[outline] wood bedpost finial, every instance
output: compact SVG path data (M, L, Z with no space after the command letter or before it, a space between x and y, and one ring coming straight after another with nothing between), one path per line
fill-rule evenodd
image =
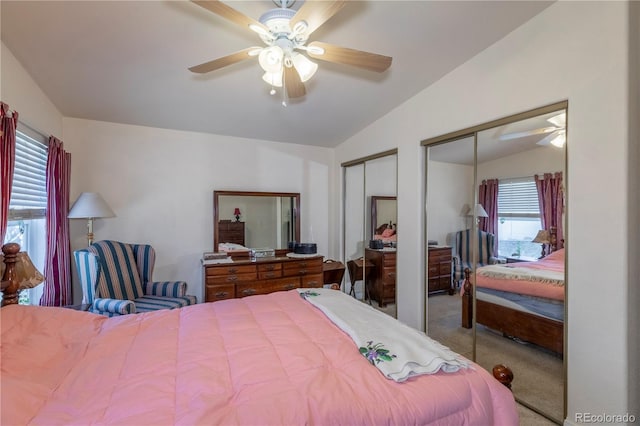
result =
M497 380L511 390L511 384L514 378L512 370L508 367L502 364L497 364L499 365L494 366L492 371L493 375Z
M467 328L468 329L472 328L473 308L473 290L472 285L470 281L470 269L465 267L464 272L464 282L462 286L463 290L462 303L461 324L463 328Z
M2 279L1 288L2 286L3 296L1 306L18 303L19 282L18 281L17 272L15 266L17 255L20 250L19 244L15 243L8 243L2 246L2 250L6 267Z

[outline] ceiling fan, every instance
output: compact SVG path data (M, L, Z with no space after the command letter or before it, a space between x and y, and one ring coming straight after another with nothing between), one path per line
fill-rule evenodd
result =
M526 131L507 133L500 136L499 139L503 141L510 140L537 135L547 135L537 142L538 145L546 145L551 144L558 147L562 147L566 140L566 112L562 112L546 119L553 126L542 127L535 129Z
M345 5L347 1L318 1L306 0L297 11L290 7L296 0L271 0L279 7L267 11L257 21L218 0L190 0L194 3L259 35L266 47L250 47L220 58L188 68L195 73L207 73L256 56L265 73L262 78L271 86L271 95L276 93L275 87L282 88L284 106L287 98L297 98L306 95L304 83L314 75L319 66L306 56L330 62L349 65L376 72L382 72L389 68L392 61L391 57L343 47L317 41L307 44L310 35L325 22L338 12Z

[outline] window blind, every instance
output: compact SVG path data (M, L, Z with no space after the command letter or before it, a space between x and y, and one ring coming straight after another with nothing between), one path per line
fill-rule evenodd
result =
M16 146L14 174L9 210L9 220L19 220L45 218L47 203L46 184L46 170L48 151L45 137L27 130L22 129L16 131Z
M540 217L539 205L536 185L533 177L526 177L522 178L516 178L499 181L498 196L498 215L502 217Z

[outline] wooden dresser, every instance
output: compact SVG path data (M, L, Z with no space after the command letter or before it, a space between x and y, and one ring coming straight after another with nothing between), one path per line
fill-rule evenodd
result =
M452 285L452 248L447 246L430 246L428 249L428 295L436 292L447 291L451 296L454 292Z
M212 264L203 266L205 289L205 302L212 302L225 299L236 298L258 294L263 294L297 288L314 288L323 287L323 256L302 259L284 257L264 258L253 260L237 260L230 263L224 263Z
M395 303L396 287L396 251L384 249L380 250L366 248L364 257L374 265L372 270L368 276L369 280L367 285L372 299L377 301L380 307L384 307L388 303Z
M218 224L218 241L221 243L232 243L239 244L245 246L245 222L233 222L229 220L221 220Z

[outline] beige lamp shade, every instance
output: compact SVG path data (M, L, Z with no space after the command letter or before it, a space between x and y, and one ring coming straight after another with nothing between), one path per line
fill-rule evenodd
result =
M536 236L533 240L532 242L537 243L546 244L550 244L550 234L548 230L539 230Z
M73 219L81 219L104 218L115 217L115 213L113 211L104 200L99 193L93 192L82 192L71 208L69 213L68 218Z
M27 289L35 287L43 282L45 278L37 269L33 264L27 252L20 252L16 254L15 272L20 290ZM4 255L0 254L0 277L4 277L5 270L6 266L4 262Z
M480 205L479 203L475 205L475 216L478 217L488 217L487 213L481 204ZM474 216L474 215L470 208L467 205L468 210L466 216Z

